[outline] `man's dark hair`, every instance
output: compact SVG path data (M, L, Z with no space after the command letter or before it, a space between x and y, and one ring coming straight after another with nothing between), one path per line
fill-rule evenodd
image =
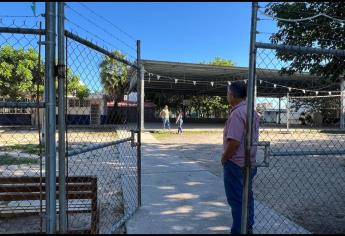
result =
M247 89L246 84L242 81L234 81L236 82L232 82L231 85L228 86L228 90L230 90L232 94L235 98L246 98L247 96Z

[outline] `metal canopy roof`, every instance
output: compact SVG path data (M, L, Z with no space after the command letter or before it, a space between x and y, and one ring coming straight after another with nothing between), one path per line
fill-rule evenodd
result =
M145 93L158 92L166 94L185 95L201 95L222 96L226 96L226 89L227 81L232 81L248 79L248 67L232 67L218 66L203 64L186 63L148 60L142 60L145 71L149 72L145 74ZM295 88L320 91L339 90L339 85L335 83L333 84L325 84L320 77L312 76L308 73L299 73L292 76L286 75L281 75L279 70L263 69L257 68L257 96L264 97L280 97L285 96L290 91L286 88L279 87L279 85ZM305 95L300 91L293 90L289 93L294 96ZM277 88L273 88L273 84L264 83L260 84L258 80L263 80L268 82L277 84ZM148 73L152 73L149 83L149 77ZM158 81L156 75L162 76ZM193 81L199 81L195 86ZM177 83L173 80L176 78L178 79ZM214 82L213 87L210 83Z

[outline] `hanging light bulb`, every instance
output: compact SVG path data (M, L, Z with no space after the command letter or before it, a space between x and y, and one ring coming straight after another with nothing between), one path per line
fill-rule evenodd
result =
M274 88L278 87L276 86L278 85L274 84Z
M160 80L160 75L157 75L157 80Z
M318 91L316 91L315 94L318 95Z
M331 91L329 91L329 95L331 95Z
M228 85L231 85L231 83L232 82L228 81Z
M262 84L262 80L259 80L260 84Z
M211 84L212 88L214 86L214 82L212 80Z
M179 79L175 79L175 84L177 84L178 80Z
M288 90L289 88L289 92L291 92L291 88L289 86Z
M307 92L304 90L303 90L302 89L303 93Z
M194 87L196 85L196 81L193 81Z

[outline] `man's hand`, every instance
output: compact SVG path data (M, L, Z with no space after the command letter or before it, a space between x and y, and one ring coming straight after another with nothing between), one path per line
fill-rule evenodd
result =
M222 156L222 161L221 159L222 165L224 165L226 161L230 160L235 153L238 148L239 148L240 144L240 142L233 139L230 139L228 144Z

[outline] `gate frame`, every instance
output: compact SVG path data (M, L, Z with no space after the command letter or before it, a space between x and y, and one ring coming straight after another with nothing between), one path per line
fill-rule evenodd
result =
M247 93L248 94L247 101L247 115L246 120L252 120L254 109L255 109L253 105L256 99L255 89L256 90L256 56L257 49L262 49L283 50L292 52L322 54L328 54L345 57L345 50L335 49L328 49L289 45L256 42L257 26L257 22L259 19L257 17L258 7L258 2L252 2L252 8L249 55L249 69ZM246 122L245 158L244 175L244 179L242 205L241 234L247 234L248 209L249 180L251 164L250 161L250 147L253 146L252 141L252 122ZM341 100L341 105L340 109L341 113L340 118L344 119L345 114L345 82L344 80L340 82ZM294 155L318 155L341 154L345 151L331 151L329 152L309 151L307 152L293 152ZM273 153L268 154L272 156L284 156L283 152ZM340 121L340 129L344 130L344 120ZM287 122L287 130L289 130L289 122ZM285 156L292 153L286 152ZM287 95L289 98L289 93Z

